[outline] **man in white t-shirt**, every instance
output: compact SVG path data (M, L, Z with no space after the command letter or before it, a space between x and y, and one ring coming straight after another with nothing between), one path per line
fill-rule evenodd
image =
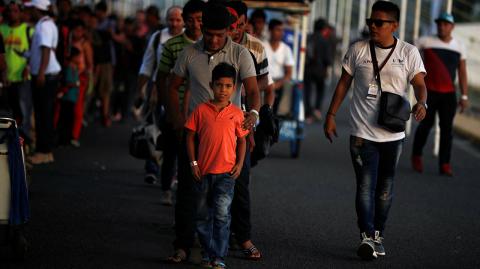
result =
M269 73L274 81L273 87L276 94L273 110L276 115L278 108L278 106L282 98L284 85L291 80L293 69L295 63L292 51L289 46L282 41L284 33L284 27L282 22L276 19L272 19L269 23L270 38L269 42L265 42L264 45L268 60L269 68Z
M137 91L142 98L146 97L141 95L151 94L156 88L155 83L159 64L161 59L163 48L163 44L171 38L182 33L184 24L182 16L182 8L178 6L172 6L167 11L167 27L152 34L143 57L142 63L139 72L137 87ZM157 180L157 177L159 173L159 166L156 160L147 160L145 166L145 174L144 181L150 184L154 184ZM144 87L150 81L148 90L144 93L142 92Z
M58 30L52 18L48 16L48 8L50 5L50 0L35 0L25 3L26 7L30 8L32 18L37 22L32 40L30 55L30 66L32 78L32 92L35 116L36 128L36 153L29 158L30 162L34 164L50 163L54 161L52 152L54 141L54 108L55 96L58 84L58 75L61 71L61 67L55 56L55 51L58 41Z
M159 30L153 33L149 41L143 57L142 64L139 71L138 89L141 90L149 80L155 81L157 72L162 53L163 45L169 39L182 33L184 24L182 16L182 8L178 6L171 6L167 11L167 27L161 30Z
M392 202L394 175L400 155L405 132L390 132L377 124L380 97L381 93L375 80L369 39L353 43L344 57L341 77L338 83L326 117L325 127L325 135L332 142L333 136L337 136L336 129L335 116L353 80L353 95L350 105L350 121L352 129L350 140L350 147L351 157L355 172L357 185L356 200L357 221L361 236L361 241L357 254L363 259L369 260L386 254L383 245L383 236L385 225ZM424 78L426 72L419 52L414 46L395 38L393 34L398 27L399 9L397 5L386 1L377 1L372 8L371 18L366 20L370 31L370 38L374 44L374 48L380 71L381 86L382 92L391 92L406 97L409 83L413 85L417 102L412 110L415 120L420 121L425 117L427 96Z
M458 103L461 114L468 106L468 89L466 65L466 51L464 45L458 40L452 37L452 32L454 28L454 17L448 13L443 13L436 20L438 33L434 36L426 36L419 39L416 44L422 53L426 68L429 74L425 79L429 97L427 103L428 107L426 119L420 123L415 133L412 154L412 165L415 171L422 173L423 169L422 152L428 138L429 133L435 121L435 117L438 112L440 129L439 168L440 174L450 176L454 176L450 163L453 134L453 122L456 112ZM457 102L455 85L455 81L457 72L461 96Z

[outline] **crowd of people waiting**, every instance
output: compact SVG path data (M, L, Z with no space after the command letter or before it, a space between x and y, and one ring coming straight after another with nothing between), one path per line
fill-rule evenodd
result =
M163 192L162 203L172 205L171 182L176 175L178 182L175 210L175 230L174 253L166 259L174 264L187 261L197 233L203 249L202 266L224 269L227 252L234 244L251 260L261 260L262 254L252 241L250 214L250 171L258 146L257 133L273 137L279 133L274 119L284 87L290 82L295 62L291 49L285 41L285 22L272 18L265 31L265 13L256 10L247 21L247 5L241 1L213 1L189 0L184 7L172 6L166 12L166 27L162 27L158 9L153 6L137 11L135 18L123 18L108 14L106 2L97 3L93 10L88 6L73 6L69 0L57 0L54 14L49 0L34 0L22 4L12 1L3 6L3 22L0 28L0 70L2 74L2 97L12 109L26 143L35 145L34 153L28 157L30 164L54 163L52 150L57 145L80 146L81 128L92 119L98 119L108 128L112 120L120 121L132 114L131 108L155 102L153 113L165 119L162 128L164 142L162 170L156 160L146 160L146 183L155 183L160 175ZM415 47L394 37L400 14L398 6L387 1L377 1L367 22L371 35L370 39L353 43L343 60L342 73L326 117L325 135L331 142L336 134L335 116L355 77L351 116L353 131L350 141L352 160L358 182L356 206L361 238L358 255L366 260L385 255L383 233L393 194L393 178L405 135L403 131L393 132L374 123L381 89L394 89L403 96L409 82L413 85L417 101L412 111L415 119L420 122L428 113L427 90L424 79L426 72L420 53ZM319 19L315 25L315 32L309 39L306 82L317 84L317 99L312 109L307 86L307 115L319 119L326 70L332 63L332 28ZM437 20L439 27L448 27L438 37L442 40L451 40L454 19L447 13ZM412 162L415 169L421 173L421 145ZM466 107L466 83L462 85L461 108ZM441 162L441 173L451 175L450 167ZM383 66L391 75L379 76ZM379 69L376 53L382 61ZM387 63L391 55L394 64ZM464 65L463 57L457 61ZM463 83L467 77L461 73Z

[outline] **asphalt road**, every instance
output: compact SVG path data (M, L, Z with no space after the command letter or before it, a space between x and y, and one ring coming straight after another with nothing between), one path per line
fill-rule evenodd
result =
M308 127L299 159L290 159L287 142L276 145L269 159L263 161L252 172L253 238L265 258L258 262L244 261L239 253L233 251L226 261L229 268L480 268L480 177L477 170L480 164L480 150L468 141L456 138L453 153L454 178L438 176L436 161L430 153L425 156L426 170L422 176L411 171L409 163L412 142L407 139L396 179L394 202L385 236L386 257L370 262L360 261L354 253L359 242L354 207L354 177L348 151L348 123L345 116L338 120L339 138L331 145L324 138L319 123ZM6 261L5 249L1 247L0 268L64 269L73 268L196 268L194 264L175 266L164 264L162 259L171 253L173 236L173 208L160 205L160 186L146 185L143 181L142 162L128 155L127 143L131 124L123 124L108 129L93 126L85 130L83 146L78 149L66 148L55 151L56 160L54 164L35 167L31 189L32 218L28 228L28 235L31 246L25 262L17 263Z

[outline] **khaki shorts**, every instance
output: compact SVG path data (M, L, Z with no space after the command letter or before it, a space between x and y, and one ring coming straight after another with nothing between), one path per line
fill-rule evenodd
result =
M109 64L99 64L98 67L99 70L97 83L96 86L97 91L100 97L108 97L111 93L113 89L113 68L112 64L108 63Z

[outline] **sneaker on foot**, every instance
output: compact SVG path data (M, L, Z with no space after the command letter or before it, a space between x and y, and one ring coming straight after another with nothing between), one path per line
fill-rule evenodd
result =
M155 174L150 173L145 175L144 181L149 184L155 184L157 182L157 178Z
M215 269L222 269L226 268L226 265L223 259L220 259L219 258L215 259L212 263L212 268Z
M383 245L383 239L385 239L381 236L379 231L375 231L374 241L375 247L375 251L378 256L384 256L386 255L384 246Z
M371 237L366 235L366 233L361 233L361 236L362 240L357 250L357 255L364 260L372 260L378 257L375 251L375 244L372 238Z
M70 142L70 143L73 147L78 148L80 147L80 142L78 140L72 139Z
M453 172L450 164L448 163L444 163L446 164L441 164L440 169L440 174L452 177L453 176Z
M167 206L172 206L173 204L172 195L173 197L172 191L168 190L162 193L161 204Z
M412 165L412 168L417 172L422 173L423 171L423 161L421 156L417 155L412 155L411 161Z

